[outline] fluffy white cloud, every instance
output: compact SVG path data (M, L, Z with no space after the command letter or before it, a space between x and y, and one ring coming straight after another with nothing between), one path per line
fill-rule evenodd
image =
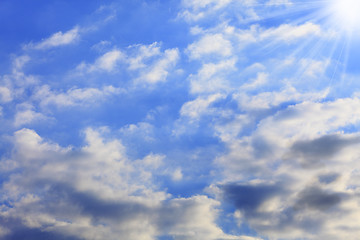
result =
M197 73L197 74L189 76L190 84L190 89L191 93L195 94L210 93L216 93L220 91L227 91L231 89L231 84L227 77L232 72L236 71L236 59L229 59L225 60L215 63L204 63Z
M32 43L25 45L25 49L36 49L40 50L47 49L64 45L67 45L75 42L79 37L80 36L79 31L79 27L74 27L74 28L64 33L60 31L52 35L48 38L44 39L41 41L37 43Z
M237 237L225 234L215 223L218 213L219 202L202 195L186 198L169 199L169 195L157 189L152 180L151 169L156 170L161 162L161 157L154 155L150 155L141 160L131 161L127 158L125 148L119 140L113 139L104 139L101 135L106 129L99 130L87 129L85 133L87 143L83 148L62 147L57 144L45 140L32 130L28 129L23 129L16 132L14 136L14 152L8 161L14 162L12 170L1 168L2 172L6 172L11 175L2 186L2 191L7 194L2 196L2 201L6 201L8 205L2 205L0 212L0 221L17 222L16 227L9 224L2 230L2 234L5 238L14 236L16 229L21 231L30 230L34 233L38 232L39 236L46 233L53 238L61 236L78 237L85 239L119 239L134 239L151 240L163 235L171 236L175 239L185 239L194 240L200 237L206 239L238 239Z
M200 40L190 45L189 46L187 50L189 53L190 58L195 59L199 59L205 56L205 57L210 55L220 56L224 57L229 56L232 54L232 46L230 41L226 40L222 34L208 34L203 36Z
M124 59L124 54L119 50L116 49L109 51L104 54L101 56L92 64L81 63L81 64L77 66L77 70L81 72L87 72L89 73L97 71L102 71L111 72L115 70L116 70L117 63L121 60Z
M35 122L40 121L51 120L43 114L38 112L34 111L34 107L28 104L19 104L21 105L17 106L17 111L15 115L14 124L15 127L23 126L24 125Z
M211 110L209 109L210 105L220 99L224 99L225 96L220 94L216 94L206 97L200 97L192 101L186 102L181 108L180 112L181 116L186 117L187 117L193 121L199 120L199 118L210 111L217 111L215 110Z
M126 66L128 71L132 74L138 75L133 81L134 85L141 84L154 84L166 81L170 71L175 67L180 57L179 49L167 49L162 52L161 49L160 44L155 42L155 43L148 45L133 45L122 51L115 49L105 53L92 64L88 64L83 62L77 66L76 71L79 73L104 72L116 72L120 66Z
M133 57L132 56L128 57L129 68L130 70L134 70L144 68L146 67L146 63L143 61L149 60L149 58L151 58L155 56L161 55L160 44L159 44L155 42L155 43L148 45L139 45L131 46L131 48L135 48L137 50Z
M177 49L168 49L164 51L164 52L158 59L151 64L144 68L140 69L139 75L140 75L135 81L136 84L144 84L142 83L151 84L155 84L160 82L164 82L166 81L170 71L175 67L179 59L179 50Z

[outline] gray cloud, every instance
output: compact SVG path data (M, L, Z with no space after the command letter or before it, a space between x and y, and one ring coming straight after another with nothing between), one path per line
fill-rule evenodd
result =
M325 173L327 174L322 174L318 176L318 178L319 182L325 184L329 184L335 182L340 176L340 174L336 173Z
M225 200L232 202L237 208L243 210L247 214L254 214L258 208L263 202L276 195L284 191L282 186L278 185L270 185L266 184L254 185L230 184L221 186L223 192L223 196Z
M303 166L307 168L315 167L319 167L323 165L323 163L329 160L346 147L356 144L360 143L359 137L342 137L344 136L333 134L335 135L325 135L313 140L300 140L294 143L290 149L290 154L289 152L288 158L293 158L298 159Z
M327 192L320 188L315 186L313 186L303 190L303 191L299 193L299 198L295 206L295 209L300 210L305 208L309 208L315 210L325 211L331 208L332 207L334 207L340 203L342 199L341 197L342 195L338 193Z

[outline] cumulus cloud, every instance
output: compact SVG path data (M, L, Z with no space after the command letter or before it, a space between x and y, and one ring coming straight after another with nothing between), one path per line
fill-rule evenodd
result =
M115 70L116 70L117 63L124 58L124 54L119 50L115 49L107 52L98 58L97 58L93 64L88 64L84 63L84 62L77 66L77 70L81 72L87 72L89 73L99 71L111 72Z
M220 91L228 92L230 88L231 90L231 85L227 77L229 73L236 71L236 59L232 58L234 59L229 59L214 63L204 63L197 73L189 76L190 84L190 92L194 94L211 93L216 93Z
M359 212L358 207L353 208L353 202L357 194L357 190L349 186L357 186L358 179L352 170L358 167L357 159L360 154L358 149L359 141L358 134L345 134L338 129L359 123L360 116L348 110L358 104L359 99L353 98L319 103L309 102L301 103L280 111L273 116L266 117L258 122L251 135L239 137L244 129L249 123L245 115L243 121L236 120L241 125L218 126L219 134L227 145L229 152L216 160L217 164L223 168L225 181L217 186L218 190L214 191L220 199L231 203L238 209L234 214L239 224L247 223L260 233L275 239L296 239L302 237L309 239L321 239L325 237L345 235L354 240L354 232L350 235L340 227L344 224L354 226L348 219L353 219L353 214L345 210L352 206L352 211ZM231 127L234 132L230 134L226 127ZM360 229L351 227L356 233ZM330 218L335 214L337 219ZM349 109L343 108L349 104Z
M159 159L154 155L146 157L142 160L132 162L126 155L126 150L120 141L116 139L104 139L101 135L101 130L88 129L85 131L86 145L80 149L75 149L71 147L63 147L43 139L35 131L28 129L23 129L16 132L14 136L14 152L10 160L16 163L16 168L7 173L11 174L2 187L2 191L7 194L1 198L8 203L2 204L0 215L1 221L8 221L2 233L4 239L11 239L21 236L21 232L32 232L32 236L52 237L56 239L64 236L70 239L116 239L120 236L125 239L154 239L158 236L171 236L176 239L198 239L198 237L209 239L239 239L235 236L227 235L215 224L218 211L219 202L202 195L186 198L179 198L169 199L170 195L163 191L159 191L152 181L150 169L155 169ZM18 223L12 226L11 222Z
M230 56L232 53L232 49L231 42L227 40L220 34L207 34L209 35L204 35L199 41L191 44L187 49L191 58L194 59L198 59L205 56L218 55L223 57L226 56Z
M234 239L243 240L276 239L343 239L356 240L360 234L358 197L360 193L359 143L360 102L354 89L334 88L331 83L338 81L338 86L353 86L356 77L337 80L339 73L328 69L329 64L341 65L341 58L333 59L338 52L330 27L303 14L301 19L292 19L292 11L304 10L294 0L266 0L261 3L255 0L182 0L177 19L156 25L170 15L151 14L166 5L174 18L173 5L149 3L136 6L136 10L121 16L122 24L113 14L120 5L114 4L100 8L86 19L93 24L94 16L109 10L112 14L100 24L116 24L103 29L95 23L90 37L80 36L85 28L76 27L66 32L58 32L41 41L28 43L22 50L25 54L13 57L8 74L0 77L1 154L0 239L106 239L147 240L164 239L187 240L203 239L216 240ZM69 63L61 64L67 56L48 55L43 51L74 43L83 37L82 53L88 48L99 55L92 59L86 54L68 58ZM114 45L119 43L118 35L106 30L124 26L125 32L142 31L143 27L131 29L140 19L127 17L141 13L157 35L145 40L143 31L120 40L122 47ZM56 109L95 107L103 107L104 116L73 117L77 112L68 113L67 125L57 121L64 118ZM83 142L78 142L76 136L68 136L79 131L79 126L83 127ZM287 16L282 22L276 11ZM82 122L69 127L74 119ZM66 141L74 138L74 147ZM253 236L244 236L243 232L251 232ZM149 42L155 36L157 42ZM95 128L100 125L112 126Z
M133 56L128 57L129 67L130 70L134 70L143 68L147 67L145 61L150 59L151 58L156 56L161 55L161 51L159 43L156 42L149 45L139 45L131 46L131 48L136 49L135 54L133 54Z
M185 117L187 117L194 121L198 120L198 119L209 111L211 111L209 108L211 104L215 102L220 99L224 99L224 95L219 94L215 94L207 97L206 98L200 97L192 101L188 102L185 103L182 107L180 111L180 114Z
M14 124L15 127L17 127L32 123L42 121L49 120L51 119L47 117L43 114L34 110L34 107L28 104L21 104L17 106L17 111L15 115Z
M168 49L164 51L164 52L158 59L151 64L149 65L145 68L140 69L139 74L139 76L135 81L136 84L144 84L142 83L151 84L155 84L160 82L164 82L166 81L170 71L175 67L178 61L180 56L179 51L178 49ZM133 66L135 65L131 65L129 66Z

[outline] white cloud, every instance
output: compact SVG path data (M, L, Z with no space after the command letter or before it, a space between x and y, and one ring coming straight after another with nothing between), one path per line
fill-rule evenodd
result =
M221 91L226 91L230 89L231 85L228 79L228 75L236 70L235 63L236 65L236 59L229 59L225 60L215 63L209 63L203 64L196 75L189 75L190 85L190 89L191 93L195 94L208 93L215 93Z
M224 57L229 56L232 54L232 46L230 41L226 40L222 34L208 34L203 36L200 40L188 46L187 50L189 53L190 58L195 59L199 59L205 56L212 56L210 55L220 56Z
M134 70L144 68L146 67L146 65L143 61L147 60L152 57L156 56L161 55L160 47L158 43L156 41L155 43L148 45L139 45L131 46L131 48L137 48L137 50L135 56L128 57L129 67L130 70Z
M31 59L28 55L25 55L17 57L13 60L12 66L13 68L13 72L16 72L21 71L25 64L29 62Z
M185 198L175 199L171 201L168 207L169 209L169 215L165 216L164 222L171 222L170 226L166 231L176 239L190 240L201 239L239 239L238 237L224 234L220 228L214 226L218 212L216 208L220 203L205 196L196 196L189 198Z
M34 95L34 98L40 101L40 105L45 106L53 104L60 107L68 106L85 105L93 104L105 99L107 97L121 93L124 90L110 86L106 86L101 89L93 88L74 88L70 89L63 93L57 93L51 90L49 86L45 85L37 90Z
M14 136L14 150L10 161L15 162L16 170L8 172L11 176L2 186L2 192L6 193L7 201L11 201L12 207L3 206L0 210L0 222L4 218L18 221L16 228L8 224L8 229L3 231L3 235L11 237L15 229L20 229L46 232L52 236L80 237L86 239L116 239L120 236L125 239L134 240L153 240L162 235L172 236L176 239L186 239L191 240L200 239L240 239L235 236L227 235L215 224L218 214L219 202L202 195L185 198L179 198L169 199L170 195L158 190L151 178L151 170L156 170L162 163L163 156L149 155L140 161L131 161L127 158L125 148L119 140L113 139L105 139L100 135L103 130L85 129L86 145L76 150L69 146L65 148L41 138L35 131L28 129L23 129L16 132ZM21 174L17 174L17 170L21 170Z
M118 62L124 59L124 54L119 50L116 49L109 51L104 54L97 59L96 60L93 64L88 64L84 63L84 62L77 66L77 70L81 72L88 72L102 71L111 72L115 70Z
M182 3L184 10L178 14L180 15L178 16L188 21L197 21L223 8L233 1L231 0L192 0L194 1L188 0L183 0Z
M304 24L296 26L288 24L283 24L276 28L272 28L264 30L265 31L260 32L259 37L260 40L275 40L280 41L291 42L298 39L303 38L307 36L321 36L322 33L321 28L319 25L309 22Z
M36 43L32 43L25 45L25 49L36 49L41 50L70 44L74 43L79 37L80 36L79 31L79 27L74 27L74 28L64 33L60 32L62 31L56 33L52 35L48 38L43 40L40 42Z
M130 124L125 126L120 129L120 133L126 138L128 139L135 138L141 138L141 139L146 141L147 142L151 142L155 141L154 130L154 126L146 122L140 122L136 124Z
M336 131L338 128L357 123L360 119L360 113L355 112L352 110L360 106L360 101L356 98L353 99L349 98L347 99L340 99L335 101L322 103L304 102L283 111L261 123L262 131L266 131L266 136L291 137L296 136L313 137L319 134L324 134L327 132ZM268 124L272 126L271 128L265 128ZM278 123L274 125L273 120Z
M183 0L182 3L185 7L196 9L202 9L211 5L215 8L219 8L224 6L231 2L231 0L192 0L194 1L188 0Z
M203 115L209 112L210 111L209 106L220 99L224 99L225 95L218 94L214 94L207 97L200 97L192 101L187 102L182 105L180 112L181 116L187 117L193 121L197 121Z
M0 102L3 103L4 103L12 101L12 94L11 90L7 87L3 86L0 86Z
M49 118L42 114L31 109L26 109L24 110L18 111L15 115L14 125L17 127L32 123L36 122L37 121L42 121L49 120Z
M177 49L167 49L160 56L156 61L144 68L140 69L139 77L135 80L135 84L141 84L145 83L150 84L155 84L160 82L164 82L166 81L170 71L175 67L179 59L179 50Z
M266 4L266 5L271 6L277 6L286 5L288 6L293 4L293 2L289 0L269 0Z
M177 168L172 174L172 180L174 181L178 181L182 180L183 176L181 169L182 168Z
M247 90L255 89L260 86L261 86L266 83L267 83L269 75L269 74L263 72L259 72L257 75L256 79L253 79L250 83L246 83L241 86L242 89Z
M322 60L306 59L301 59L300 61L300 65L303 70L304 74L304 76L313 78L320 77L323 75L324 75L326 69L329 64L329 60Z
M284 88L279 91L265 92L265 91L255 95L248 95L242 92L234 94L234 97L238 102L241 109L245 109L249 111L254 110L264 109L268 109L272 107L278 106L283 103L294 101L296 102L309 101L315 101L323 99L328 95L329 90L325 89L324 91L318 92L309 92L303 93L299 92L292 86L288 84L284 86ZM253 84L257 85L260 83L257 81L263 82L262 78L256 80L252 83L243 85L242 87L246 89L250 87L255 87L251 85Z

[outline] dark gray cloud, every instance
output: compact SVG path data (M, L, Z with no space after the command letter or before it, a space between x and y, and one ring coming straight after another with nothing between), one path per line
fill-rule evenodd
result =
M328 135L312 140L303 140L295 142L291 147L289 157L293 159L293 158L298 159L303 166L307 168L320 167L323 163L331 158L345 147L360 143L359 137L344 137L340 135L334 135Z
M314 186L307 188L300 192L299 194L299 198L295 206L295 209L300 210L306 208L312 209L315 210L325 211L339 204L342 200L342 195L339 193L328 192L318 187Z
M34 228L36 229L26 228L18 228L20 229L15 229L11 234L6 236L3 240L50 240L82 240L81 238L65 236L61 234L52 232L47 232L40 229Z
M335 182L340 176L340 174L336 173L325 173L327 174L322 174L318 176L318 178L319 182L325 184L329 184Z
M224 199L234 204L236 208L243 210L246 214L253 214L262 203L272 197L284 191L282 185L268 185L264 184L258 185L253 185L231 184L221 186L223 193Z
M120 201L108 200L102 199L101 197L89 192L84 192L78 191L70 186L65 184L57 184L52 187L47 193L46 199L48 200L53 199L55 202L57 198L58 199L64 200L70 204L77 207L82 214L92 217L94 221L102 219L110 219L118 221L127 221L132 218L136 218L144 214L149 214L150 211L145 205L134 202L119 200Z
M316 234L322 231L324 225L328 219L323 217L332 212L341 212L340 203L346 198L345 194L325 190L317 186L313 186L300 190L294 199L293 195L296 190L286 187L285 182L274 184L266 184L266 183L254 185L247 184L229 184L221 186L224 199L234 205L236 209L240 210L243 215L245 221L249 223L252 228L259 232L265 233L270 237L274 232L278 237L282 235L289 237L294 229L301 230L307 233ZM279 205L270 205L264 209L266 202L270 203L274 199L279 199ZM328 181L332 178L336 179L337 175L324 175L324 179Z

